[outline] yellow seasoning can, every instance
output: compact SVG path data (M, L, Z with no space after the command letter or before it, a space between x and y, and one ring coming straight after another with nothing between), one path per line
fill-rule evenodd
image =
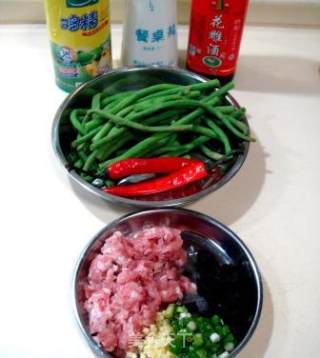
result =
M62 89L69 92L83 83L105 72L111 68L112 63L109 6L109 0L46 0L45 3L47 20L49 31L51 48L53 59L57 85Z

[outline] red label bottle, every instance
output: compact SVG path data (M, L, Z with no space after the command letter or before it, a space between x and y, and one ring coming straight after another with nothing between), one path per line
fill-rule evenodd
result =
M187 60L187 68L204 76L218 78L223 82L229 81L233 76L235 72L243 30L248 4L248 0L193 0L192 3L189 40Z

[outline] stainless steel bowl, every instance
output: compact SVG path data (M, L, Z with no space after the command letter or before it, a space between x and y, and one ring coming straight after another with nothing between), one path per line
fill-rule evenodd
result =
M243 145L243 154L239 154L233 164L218 182L213 182L210 178L202 181L196 192L186 196L180 196L176 197L174 192L166 192L161 196L161 200L157 199L147 200L143 199L139 200L113 196L100 190L87 182L71 167L66 158L67 154L70 149L70 143L75 138L75 133L71 126L69 119L70 112L74 108L85 108L90 106L89 99L94 93L107 89L110 94L114 94L133 89L139 89L156 84L163 83L171 83L185 85L193 84L199 82L205 82L206 79L191 72L179 69L156 67L150 68L141 68L123 69L112 71L88 82L77 89L67 97L58 110L54 120L52 132L52 139L54 150L60 162L67 171L72 180L97 197L101 198L113 203L138 207L161 207L165 206L169 207L185 205L201 198L212 192L216 191L229 181L239 170L246 159L249 148L249 143L245 142ZM228 96L228 100L237 107L238 105L233 97Z
M199 264L196 269L200 277L198 284L199 294L206 299L209 304L208 309L221 315L231 327L239 343L229 357L233 358L242 350L252 336L260 318L263 300L263 287L258 267L251 253L238 236L225 226L211 217L189 210L173 208L164 208L162 209L152 209L134 213L124 216L108 225L93 238L81 255L76 268L73 285L74 295L74 305L77 321L82 332L89 345L98 357L111 358L112 356L104 351L91 336L88 329L88 318L81 305L84 300L81 283L86 278L90 263L99 251L105 240L113 233L118 230L128 234L138 230L147 223L155 225L164 224L168 226L183 228L206 237L208 250L199 253ZM221 257L229 257L229 265L225 265L225 261ZM232 270L229 266L232 262Z

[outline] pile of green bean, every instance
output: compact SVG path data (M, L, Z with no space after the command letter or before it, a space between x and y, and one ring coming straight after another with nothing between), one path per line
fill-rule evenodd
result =
M71 145L71 149L68 159L73 168L77 170L86 180L91 181L104 172L109 165L123 159L134 157L187 156L196 150L212 160L219 160L225 156L231 160L235 149L239 149L239 145L245 141L250 141L249 128L243 120L246 109L233 106L226 100L226 95L234 86L232 82L220 88L219 80L212 80L207 82L184 86L172 84L158 84L140 90L130 91L109 95L107 91L103 91L92 96L91 108L81 108L73 109L70 115L70 121L76 133Z

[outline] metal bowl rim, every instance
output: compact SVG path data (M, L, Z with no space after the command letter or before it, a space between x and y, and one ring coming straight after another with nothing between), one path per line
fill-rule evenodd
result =
M86 190L102 199L110 202L114 204L119 204L123 206L131 206L143 208L150 207L156 207L160 208L164 206L169 207L175 207L189 204L219 189L227 183L236 175L243 165L248 155L250 144L249 142L244 142L244 150L243 154L239 156L229 171L216 183L203 190L188 196L176 199L156 201L135 200L118 196L114 196L104 192L85 181L75 170L70 168L69 164L64 155L60 145L59 134L59 126L62 113L68 106L69 102L81 92L84 88L89 87L95 82L100 80L104 77L114 74L119 73L142 71L157 71L162 70L171 71L175 73L184 75L190 78L196 79L200 82L205 82L209 80L204 77L183 69L160 66L151 66L153 67L129 68L123 67L123 68L110 71L91 80L81 85L73 92L69 94L59 107L55 115L52 127L52 133L51 133L53 149L56 156L70 177L79 185ZM228 94L228 98L235 106L240 106L234 97ZM247 119L245 118L246 123L249 126Z
M92 350L98 355L103 358L112 358L110 354L105 353L102 349L92 337L86 328L80 313L79 306L77 299L77 282L80 268L88 253L97 240L99 240L101 236L105 232L111 228L131 218L138 217L142 215L148 214L165 212L166 213L183 213L191 215L212 225L220 229L224 232L228 234L228 239L234 240L248 259L250 263L250 267L253 273L254 279L257 289L257 304L252 322L249 329L241 342L237 345L235 350L228 357L232 358L236 357L252 337L259 322L261 315L263 303L263 284L260 271L256 261L251 252L244 242L239 236L228 227L216 219L205 214L193 210L182 208L163 207L161 208L145 209L126 214L104 226L89 242L82 251L77 261L72 281L73 299L73 308L77 323L83 335L89 344Z

